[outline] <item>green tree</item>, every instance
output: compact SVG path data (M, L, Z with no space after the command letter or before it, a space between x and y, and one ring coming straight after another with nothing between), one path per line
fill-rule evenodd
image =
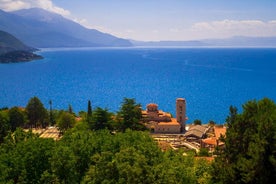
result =
M208 122L208 125L214 127L216 125L215 121L211 120Z
M72 114L68 112L63 111L60 116L58 120L57 125L61 131L62 132L64 133L67 129L72 128L75 124L76 123L75 116Z
M106 128L111 129L111 125L112 119L111 115L112 115L107 109L103 109L99 107L98 107L94 110L93 114L92 123L92 127L93 125L92 129L97 130L104 129Z
M90 125L93 130L94 126L93 128L93 124L92 120L93 122L92 109L91 102L89 99L88 104L87 111L86 116L87 117L85 117L87 122L89 125L89 127Z
M57 176L55 174L51 173L48 171L48 170L44 172L41 177L39 183L42 184L60 184L59 180Z
M46 123L48 115L47 111L42 103L37 97L34 97L30 99L26 107L26 111L29 122L29 126L34 127L32 126L36 127L40 125L44 126L48 125Z
M52 100L50 100L49 103L50 107L49 114L49 121L51 126L55 124L54 116L52 106Z
M75 167L77 163L76 161L76 157L73 152L74 151L70 149L69 145L65 145L61 144L57 146L53 152L52 157L49 159L51 164L51 173L53 174L50 174L51 178L57 180L61 183L68 184L73 184L77 183L78 177L79 177Z
M195 125L201 125L202 124L201 120L197 119L195 119L193 123Z
M97 183L118 183L119 175L117 167L115 162L111 160L113 159L113 153L109 151L105 151L107 152L98 153L93 155L92 158L92 165L90 165L89 169L86 174L84 178L82 183L84 184Z
M276 178L276 106L274 102L266 98L259 101L250 101L243 105L243 112L240 114L237 113L237 109L231 106L230 109L230 114L227 120L227 125L228 127L225 140L225 148L217 158L213 165L213 174L212 174L214 182L223 183L273 183Z
M130 183L128 184L135 183L152 183L153 179L153 178L150 173L150 166L148 165L146 155L140 154L139 150L135 150L132 146L128 148L122 149L120 152L116 153L114 160L115 163L117 167L119 179L119 183Z
M237 108L231 105L229 109L229 115L226 119L227 124L231 126L235 121L238 114L238 112Z
M78 114L78 116L82 118L83 120L87 120L87 112L85 111L79 111Z
M1 145L0 154L0 183L38 183L38 182L45 171L50 168L49 160L52 154L51 153L54 146L54 141L51 139L41 139L29 132L25 132L21 129L17 129L10 138Z
M91 102L89 99L88 103L87 116L88 117L92 117L92 109Z
M208 148L200 148L198 155L199 156L206 157L210 156Z
M74 114L73 109L71 104L70 103L68 107L68 111L70 114Z
M23 127L26 121L25 120L25 115L22 110L21 111L18 107L14 107L10 109L8 113L9 117L9 120L12 132L13 131L15 131L17 127Z
M0 111L0 143L2 143L4 139L4 138L8 133L8 132L11 128L9 122L8 113L4 111Z
M136 103L135 99L124 98L119 112L118 113L117 120L118 118L119 128L120 130L124 131L129 128L129 129L136 130L145 130L145 126L141 123L142 117L141 105Z

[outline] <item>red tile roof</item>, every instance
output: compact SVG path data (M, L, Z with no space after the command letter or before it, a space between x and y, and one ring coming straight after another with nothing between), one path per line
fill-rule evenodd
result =
M215 137L212 137L204 139L201 141L206 144L213 145L217 145L217 141Z
M217 140L221 137L219 136L225 136L226 134L226 127L214 127L215 136Z

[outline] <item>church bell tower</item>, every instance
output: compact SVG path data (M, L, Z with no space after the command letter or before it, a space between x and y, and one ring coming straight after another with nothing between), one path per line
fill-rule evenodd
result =
M184 132L187 130L185 129L186 123L186 100L183 98L177 98L176 101L176 117L178 124L179 122L181 126L181 130L179 131Z

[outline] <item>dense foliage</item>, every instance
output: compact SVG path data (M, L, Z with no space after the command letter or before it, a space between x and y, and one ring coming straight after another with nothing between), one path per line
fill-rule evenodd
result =
M236 107L230 107L230 114L227 120L227 131L226 136L220 139L226 146L216 148L216 159L211 164L205 160L195 158L193 152L185 154L183 150L170 150L163 152L147 131L140 131L146 129L141 122L141 106L133 99L124 99L119 110L116 114L96 106L93 110L89 100L87 112L79 112L80 117L78 121L71 107L66 111L52 109L48 112L38 98L34 97L29 100L26 108L4 108L0 110L0 183L81 183L85 184L96 183L224 183L272 183L276 178L276 104L268 99L257 101L250 101L243 105L243 111L239 114ZM31 131L27 132L17 127L41 127L54 123L58 126L63 136L59 141L40 138ZM209 156L208 149L201 148L198 156ZM216 124L210 121L210 125Z
M183 156L183 152L179 151L177 152L173 151L163 152L159 149L157 144L150 136L147 132L140 132L128 130L124 133L110 134L109 130L93 131L74 128L66 133L60 141L55 142L51 139L42 139L30 133L26 133L19 129L15 131L14 135L9 135L1 146L0 153L0 183L98 183L197 183L200 181L205 182L209 180L208 169L211 166L204 160L194 160L193 155L187 156Z
M243 112L239 115L235 107L230 107L230 115L227 119L227 123L228 129L224 140L225 144L225 148L222 150L218 150L219 155L213 165L214 166L213 175L214 182L223 183L273 183L276 179L276 104L267 98L259 101L250 101L243 105Z

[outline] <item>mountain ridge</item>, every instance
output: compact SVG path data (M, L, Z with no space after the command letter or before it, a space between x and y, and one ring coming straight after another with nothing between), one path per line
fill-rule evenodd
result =
M23 43L18 39L12 35L4 31L1 31L0 29L0 54L4 54L8 52L19 50L25 51L29 51L31 52L37 50L33 48L28 46Z
M101 32L95 29L88 29L81 25L58 14L54 13L38 8L33 8L29 9L24 9L12 12L6 12L0 9L0 29L10 33L18 38L28 45L38 48L69 47L130 47L134 46L157 47L276 47L276 37L258 37L236 36L230 38L218 39L205 39L182 41L142 41L123 39L110 34Z
M35 8L30 9L24 9L12 12L0 11L0 29L10 33L17 37L25 43L34 47L42 48L49 47L99 47L116 46L120 47L125 46L133 46L128 40L116 37L110 34L104 33L94 29L88 29L75 22L65 18L60 15L47 11L43 9ZM16 22L17 24L13 24Z
M130 40L134 46L157 47L276 47L276 37L258 37L238 36L233 36L233 37L221 39L205 39L199 40L179 41L168 41L170 40L164 41L144 41Z

